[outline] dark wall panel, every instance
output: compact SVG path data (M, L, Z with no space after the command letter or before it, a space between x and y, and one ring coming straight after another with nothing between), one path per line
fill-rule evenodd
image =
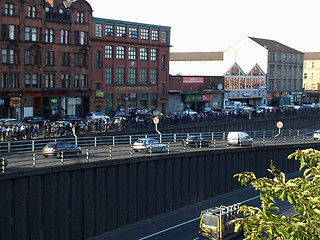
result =
M222 150L206 150L174 154L164 154L148 157L143 159L139 157L114 161L104 161L80 165L67 165L54 168L43 168L28 172L2 174L0 180L0 213L0 226L1 238L8 240L13 239L85 239L122 226L151 217L240 188L240 183L234 178L234 174L252 170L259 177L268 175L267 169L272 158L275 166L286 173L298 171L299 163L295 160L288 160L287 156L298 148L319 148L318 143L297 146L287 145L279 145L263 147L243 148L233 148Z

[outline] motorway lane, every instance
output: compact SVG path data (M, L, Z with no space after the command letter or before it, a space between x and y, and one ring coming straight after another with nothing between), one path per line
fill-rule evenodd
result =
M259 192L250 187L246 187L229 193L218 196L217 197L178 209L134 224L90 238L90 240L110 240L108 239L117 240L127 239L134 240L159 240L170 239L179 240L191 240L198 239L198 232L199 218L201 210L202 210L223 205L227 206L236 203L240 203L251 206L260 207L261 203L259 196ZM280 209L280 214L289 211L292 207L292 205L278 200L277 204ZM301 176L299 172L288 175L288 178ZM241 236L236 239L242 239L245 237Z

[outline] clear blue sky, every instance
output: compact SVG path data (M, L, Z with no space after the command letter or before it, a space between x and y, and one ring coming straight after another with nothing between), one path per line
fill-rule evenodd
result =
M295 49L304 52L320 52L320 31L318 27L319 23L320 4L320 0L307 0L303 1L281 0L203 0L194 1L188 0L183 1L179 0L163 0L159 1L141 0L132 1L126 0L113 1L103 0L87 0L91 5L93 9L93 16L96 17L160 25L171 26L171 52L176 52L187 51L191 52L202 51L222 51L243 37L248 36L275 40Z

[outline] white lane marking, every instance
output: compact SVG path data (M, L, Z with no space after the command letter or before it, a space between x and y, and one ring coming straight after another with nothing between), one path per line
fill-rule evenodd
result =
M152 237L163 233L179 227L185 225L189 223L200 219L200 217L193 219L171 227L155 233L139 239L140 240L144 240ZM245 201L240 202L241 204L247 202L249 202L255 199L261 197L259 196L255 196L257 197L253 197L249 199L243 200ZM199 238L194 238L197 239Z

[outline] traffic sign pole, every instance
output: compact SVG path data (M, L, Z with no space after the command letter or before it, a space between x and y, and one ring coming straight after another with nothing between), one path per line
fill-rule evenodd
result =
M160 121L158 117L154 117L153 120L154 125L155 123L155 128L156 132L160 135L160 143L162 142L162 137L161 136L162 136L160 131L158 131L157 126L159 122Z

